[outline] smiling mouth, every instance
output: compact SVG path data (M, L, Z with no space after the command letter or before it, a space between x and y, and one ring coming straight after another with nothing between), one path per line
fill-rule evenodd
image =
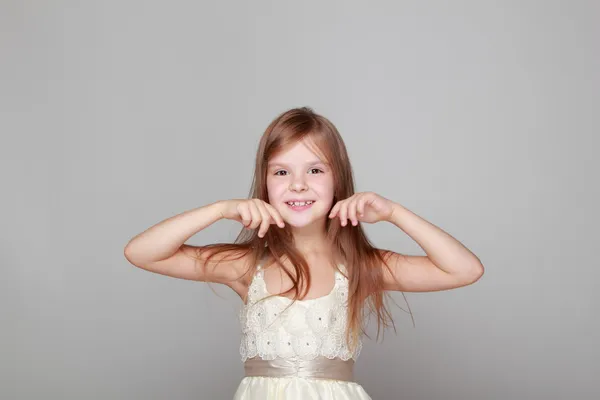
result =
M312 201L294 201L286 202L286 203L291 209L296 210L302 210L307 209L313 205L315 201L310 200Z

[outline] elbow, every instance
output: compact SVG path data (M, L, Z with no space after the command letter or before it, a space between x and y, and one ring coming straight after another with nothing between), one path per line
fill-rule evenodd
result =
M455 277L459 286L465 286L473 284L477 282L483 276L484 272L484 267L482 263L478 261L474 262L471 262L466 265L463 265L460 269L455 275Z
M134 260L135 260L135 258L129 245L129 243L124 249L124 253L123 253L126 260L131 264L135 266L138 266Z
M472 284L480 280L480 279L484 274L485 270L483 264L479 262L470 267L467 279L468 279L468 284Z

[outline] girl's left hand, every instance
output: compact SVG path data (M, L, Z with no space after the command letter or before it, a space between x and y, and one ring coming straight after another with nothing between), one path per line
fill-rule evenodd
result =
M337 202L332 209L328 218L334 218L339 215L341 225L346 226L348 218L355 227L359 222L372 223L390 219L393 213L393 202L373 192L360 192L346 199Z

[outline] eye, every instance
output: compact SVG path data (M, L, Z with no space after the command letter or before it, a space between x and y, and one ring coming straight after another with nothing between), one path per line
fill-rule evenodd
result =
M321 169L317 168L312 168L308 171L311 171L311 173L322 173L323 171ZM317 171L318 172L313 172L313 171Z
M284 170L280 170L278 171L277 171L273 174L275 175L281 176L283 175L279 173L286 173L288 172Z

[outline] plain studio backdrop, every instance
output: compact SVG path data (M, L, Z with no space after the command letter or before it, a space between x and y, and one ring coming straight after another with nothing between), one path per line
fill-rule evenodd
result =
M453 235L480 257L486 269L482 280L471 286L452 291L417 293L393 294L397 331L387 330L383 341L367 340L356 367L356 377L375 400L489 399L599 399L598 255L598 147L600 92L600 6L595 1L319 1L204 1L2 1L0 6L1 258L0 399L231 399L242 375L237 314L241 301L226 287L165 277L131 266L122 253L129 239L159 221L216 200L248 196L257 141L272 118L289 108L308 105L332 120L347 142L359 191L374 191L399 203ZM365 226L374 245L409 254L425 254L411 238L389 223ZM233 240L242 225L222 220L189 240L190 245ZM414 315L415 326L406 310L409 305Z

